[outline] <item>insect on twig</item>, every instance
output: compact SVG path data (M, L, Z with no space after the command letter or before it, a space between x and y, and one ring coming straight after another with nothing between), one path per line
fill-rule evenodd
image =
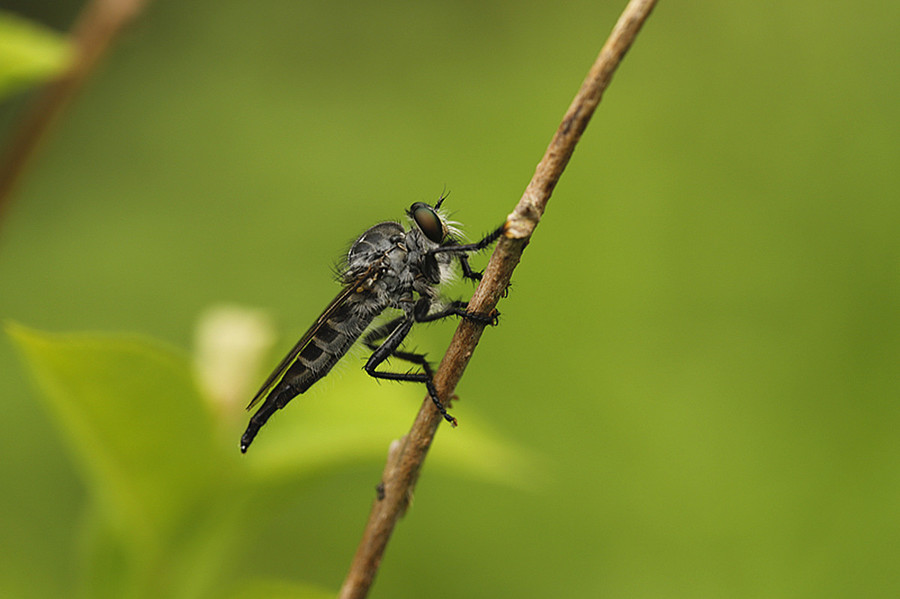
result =
M435 406L443 418L455 426L457 420L448 413L433 383L433 370L423 355L401 350L400 346L414 324L458 316L483 324L496 324L498 313L483 314L468 312L463 301L442 301L438 287L451 276L454 262L458 263L465 278L478 282L482 275L470 267L467 256L491 246L504 231L501 226L474 244L461 244L457 233L439 211L445 198L441 197L434 207L422 202L415 202L407 212L411 222L409 231L397 222L387 221L372 226L353 243L338 277L344 288L267 378L249 405L248 411L262 401L241 438L241 451L246 452L259 430L274 413L326 375L382 312L390 308L400 310L402 315L367 332L362 341L373 352L365 365L365 371L373 378L424 383ZM402 373L379 370L379 366L391 356L421 367L421 372Z

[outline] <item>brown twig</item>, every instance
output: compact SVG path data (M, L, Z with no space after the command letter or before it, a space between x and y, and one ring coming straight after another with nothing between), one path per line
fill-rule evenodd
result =
M71 34L74 53L70 63L64 72L45 86L17 127L0 163L0 222L16 186L42 141L67 105L97 66L101 59L122 29L138 15L149 0L92 0L81 12Z
M471 300L468 309L480 313L490 313L507 287L513 270L542 215L553 190L614 73L655 4L655 0L630 0L563 119L532 179L514 210L507 218L504 231L486 268L483 279ZM367 525L339 597L343 599L362 598L368 594L394 526L405 511L423 462L442 418L434 407L430 398L425 398L409 433L392 448L383 475L378 497L374 503ZM484 326L464 319L460 323L436 374L434 381L440 397L451 396L482 334Z

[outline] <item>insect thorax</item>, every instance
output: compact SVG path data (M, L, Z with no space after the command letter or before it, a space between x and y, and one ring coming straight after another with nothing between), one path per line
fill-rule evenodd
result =
M382 309L392 307L409 310L414 302L413 292L432 298L437 296L437 288L442 279L443 264L452 260L450 254L433 254L428 252L439 245L426 238L416 227L406 232L399 223L388 221L374 226L363 233L352 245L348 253L346 269L342 271L341 279L344 284L358 286L374 309L376 304Z

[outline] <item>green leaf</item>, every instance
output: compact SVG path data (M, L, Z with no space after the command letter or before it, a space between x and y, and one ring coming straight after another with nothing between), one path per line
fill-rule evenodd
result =
M90 334L47 334L11 324L6 329L25 357L50 411L69 444L75 460L89 480L104 513L132 540L148 550L158 549L186 512L213 488L221 476L216 457L213 420L198 393L185 356L158 343L133 337Z
M89 513L83 582L90 597L201 595L215 584L223 561L241 538L248 500L276 485L364 459L379 463L385 458L392 432L398 437L406 433L418 410L422 390L416 386L378 385L362 375L340 377L296 401L269 424L245 457L238 452L238 438L247 416L240 406L214 406L198 392L187 355L158 342L128 335L51 334L8 323L7 331L22 353L45 402L98 502ZM467 413L459 429L442 431L434 456L435 465L499 483L526 486L535 484L538 459L479 426L477 414ZM240 597L319 597L329 595L313 588L268 584L246 587ZM224 425L240 409L240 421Z
M7 12L0 11L0 99L31 84L50 78L62 71L69 62L71 55L71 47L64 37L57 33Z

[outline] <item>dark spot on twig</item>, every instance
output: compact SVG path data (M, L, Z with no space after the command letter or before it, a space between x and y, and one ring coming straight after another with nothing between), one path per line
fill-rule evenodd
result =
M568 135L576 121L577 121L581 111L581 106L578 106L571 114L567 114L560 126L559 130L562 135Z

